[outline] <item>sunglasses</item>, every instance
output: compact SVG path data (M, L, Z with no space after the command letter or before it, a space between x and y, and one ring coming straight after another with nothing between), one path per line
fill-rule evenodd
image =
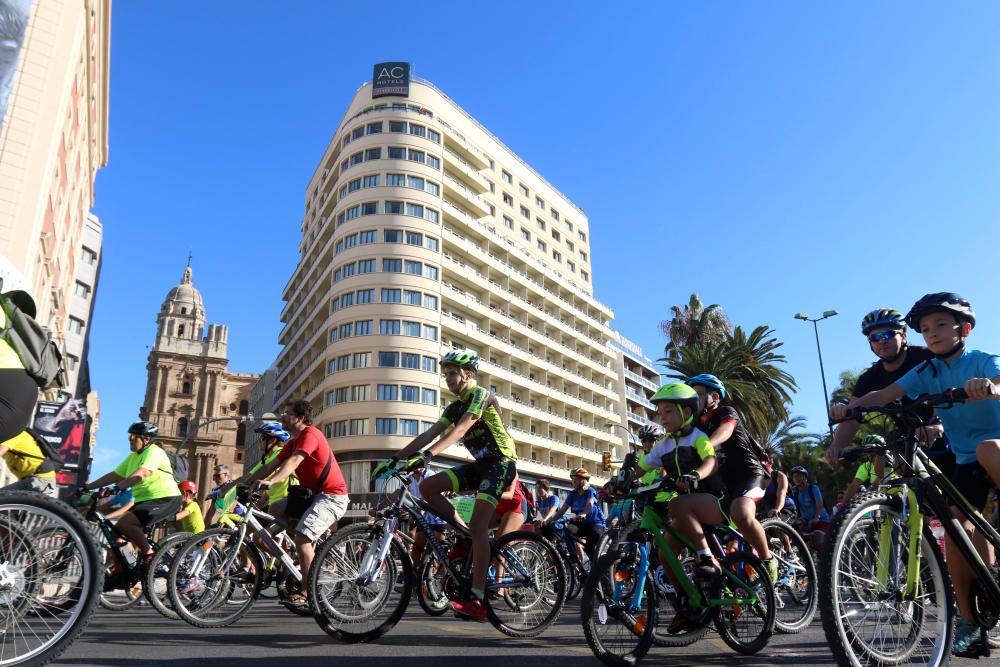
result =
M873 343L882 342L888 341L895 337L899 332L894 330L888 330L880 332L873 333L868 336L869 341Z

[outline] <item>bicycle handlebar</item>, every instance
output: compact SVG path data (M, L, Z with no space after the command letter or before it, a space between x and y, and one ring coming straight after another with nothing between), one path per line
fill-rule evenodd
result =
M968 398L967 392L961 388L951 388L940 393L922 395L906 405L895 405L891 404L882 406L856 407L849 409L847 415L840 419L831 419L829 423L833 425L849 421L862 421L866 415L874 413L890 416L910 413L924 407L950 407L956 403L965 402Z

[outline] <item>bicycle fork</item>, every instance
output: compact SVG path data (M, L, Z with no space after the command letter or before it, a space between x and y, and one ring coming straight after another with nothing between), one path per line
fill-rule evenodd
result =
M915 492L904 484L901 490L905 497L902 510L901 520L905 521L909 530L905 585L902 592L904 600L914 600L919 592L919 578L921 559L920 540L922 536L923 518ZM879 592L885 592L889 586L889 578L898 558L901 545L897 543L899 536L899 529L895 521L883 521L879 528L879 546L876 565L876 580Z
M361 561L358 575L356 579L356 584L363 587L369 585L377 574L388 553L398 522L398 517L392 517L386 520L382 528L382 535L380 540L372 541Z

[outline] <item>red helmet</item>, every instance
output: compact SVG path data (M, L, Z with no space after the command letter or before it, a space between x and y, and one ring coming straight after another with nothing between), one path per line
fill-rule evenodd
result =
M189 491L193 494L197 494L198 488L196 483L190 480L185 480L178 485L181 492Z

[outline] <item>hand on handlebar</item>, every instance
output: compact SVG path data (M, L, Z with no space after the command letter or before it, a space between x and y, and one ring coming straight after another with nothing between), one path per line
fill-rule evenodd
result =
M835 403L830 405L829 412L829 417L831 421L841 421L845 419L850 411L850 408L845 404Z
M973 401L983 400L989 398L995 398L1000 396L1000 392L990 379L984 378L972 378L965 383L964 388L965 392L968 396L968 400Z
M700 477L696 472L692 471L675 479L674 483L678 490L683 491L695 491L697 490Z

